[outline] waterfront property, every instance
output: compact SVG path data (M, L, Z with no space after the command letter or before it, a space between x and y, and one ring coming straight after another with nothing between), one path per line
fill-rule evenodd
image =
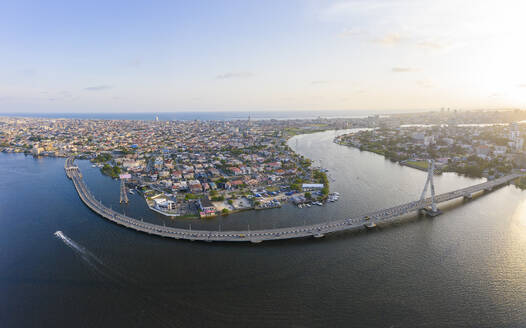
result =
M350 146L379 154L394 162L398 162L402 165L425 171L428 169L426 158L434 158L436 163L436 175L445 172L454 172L473 177L485 177L491 179L526 169L526 158L523 152L524 138L524 124L512 123L513 124L475 125L470 126L452 125L430 126L407 126L383 127L378 129L357 131L346 135L338 136L335 140L338 144Z
M137 189L144 197L150 209L166 216L207 217L230 213L249 208L257 209L274 208L278 204L259 197L281 198L285 192L302 192L301 183L323 183L324 190L329 190L329 183L315 167L311 167L311 162L295 153L286 143L290 135L286 130L295 125L298 132L305 129L309 132L314 132L309 127L314 126L317 130L341 126L335 120L322 124L322 119L287 122L263 121L254 122L242 120L223 122L198 121L194 122L175 121L165 122L84 120L6 119L0 118L0 152L19 151L36 156L75 156L89 160L105 174L114 178L122 177L120 203L128 203L127 187ZM197 209L196 200L206 198L212 202L205 211ZM231 206L240 199L247 200L238 206ZM222 202L228 203L227 210Z
M468 187L392 207L344 219L317 224L274 229L238 231L220 231L190 230L156 225L132 218L108 208L93 196L87 187L78 168L73 164L74 158L69 156L65 163L65 170L68 177L72 180L81 200L92 210L104 218L116 223L132 229L150 234L177 239L208 241L238 242L243 241L257 243L268 240L274 240L311 237L322 237L326 234L341 231L361 228L365 225L371 227L381 222L387 222L409 213L429 209L435 210L435 204L444 202L458 198L469 198L475 193L482 191L490 191L497 187L504 185L522 176L518 174L514 174Z

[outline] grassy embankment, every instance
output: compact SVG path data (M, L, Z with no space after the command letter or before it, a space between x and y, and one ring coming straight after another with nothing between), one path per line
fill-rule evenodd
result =
M526 177L523 176L513 181L513 184L522 190L525 190L526 188Z
M108 164L105 164L101 169L101 171L102 173L112 177L113 178L117 178L121 172L121 171L120 167L116 166L112 166Z

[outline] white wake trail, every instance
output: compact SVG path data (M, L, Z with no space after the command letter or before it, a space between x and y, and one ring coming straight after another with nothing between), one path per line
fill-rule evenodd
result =
M59 230L54 233L54 235L63 241L67 246L71 248L79 254L82 255L87 255L89 252L84 248L83 247L72 240L61 231Z
M108 279L112 280L115 282L122 281L120 275L116 271L111 269L92 253L85 248L81 245L77 243L70 238L61 231L59 230L54 233L55 236L61 240L78 255L79 255L81 259L89 265L91 269Z
M154 305L164 311L168 310L173 311L172 306L168 307L166 303L159 303L157 296L153 295L150 290L142 289L141 285L135 280L129 274L125 275L115 269L110 267L83 246L74 241L61 231L54 232L54 236L75 252L89 267L93 271L121 288L140 288L141 295L138 299L142 308L146 308L150 306ZM172 322L164 319L162 315L159 315L155 312L150 312L145 314L151 316L152 320L156 320L157 324L166 327L172 327ZM176 303L187 306L194 306L190 303L177 300Z

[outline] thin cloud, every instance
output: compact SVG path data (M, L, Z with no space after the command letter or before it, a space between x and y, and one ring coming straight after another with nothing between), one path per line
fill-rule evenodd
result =
M89 91L101 91L111 89L111 86L105 85L99 85L97 86L93 86L84 88L84 90Z
M339 20L344 19L350 16L358 15L363 17L365 15L370 14L379 10L387 8L391 5L390 2L356 1L339 1L341 2L336 2L325 8L321 10L319 14L319 18L323 20Z
M63 98L71 98L72 96L72 94L68 91L64 90L60 92L59 91L58 95Z
M222 74L216 76L217 79L223 79L242 78L248 78L253 76L253 74L249 72L230 72Z
M339 35L342 37L350 37L358 35L362 33L360 29L354 28L348 29L350 28L345 28Z
M390 70L393 70L391 71L397 73L414 72L418 70L413 68L407 67L394 67Z
M384 36L384 37L377 39L373 40L374 42L379 43L385 45L396 45L402 42L402 37L397 33L392 33L390 34Z
M416 81L416 84L421 87L424 88L434 88L434 86L430 81L424 80L418 80L420 81Z
M489 95L489 98L495 99L498 98L502 98L504 95L505 94L497 93L493 93Z
M311 84L316 85L322 84L326 84L330 82L326 80L314 80L316 81L312 81Z
M526 88L526 84L521 84L517 86L520 88Z
M433 49L441 49L445 47L446 46L442 44L437 42L429 41L420 41L422 42L418 42L415 44L419 47Z

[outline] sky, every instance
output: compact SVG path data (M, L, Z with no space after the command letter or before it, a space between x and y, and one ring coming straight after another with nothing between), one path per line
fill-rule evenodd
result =
M497 108L526 108L526 18L526 1L518 0L342 0L330 1L300 0L120 1L32 1L0 1L0 113L115 112L352 110L426 110L443 108L474 109Z

